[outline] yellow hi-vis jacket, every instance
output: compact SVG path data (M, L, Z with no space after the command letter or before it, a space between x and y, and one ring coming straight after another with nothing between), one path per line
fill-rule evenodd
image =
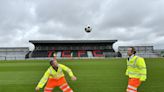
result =
M139 78L141 82L142 81L145 81L147 77L146 75L147 73L146 66L145 62L143 58L138 56L134 56L128 61L127 59L127 66L126 75L130 77L128 78Z
M52 66L49 67L42 78L41 79L37 86L37 87L42 88L43 88L43 87L47 81L49 77L50 78L53 78L58 79L64 76L64 74L62 70L66 71L69 75L71 77L75 76L74 75L71 69L66 66L62 64L58 64L58 68L57 72L54 70Z

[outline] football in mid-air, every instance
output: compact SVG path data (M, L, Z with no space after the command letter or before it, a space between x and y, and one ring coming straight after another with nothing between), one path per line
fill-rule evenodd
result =
M90 33L92 30L93 29L89 26L91 25L87 25L85 28L85 32Z

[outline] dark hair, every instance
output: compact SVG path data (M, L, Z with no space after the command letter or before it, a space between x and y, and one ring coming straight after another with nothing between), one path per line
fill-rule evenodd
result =
M134 47L128 47L132 49L131 52L134 54L136 54L136 51Z
M50 60L50 65L53 65L53 60Z

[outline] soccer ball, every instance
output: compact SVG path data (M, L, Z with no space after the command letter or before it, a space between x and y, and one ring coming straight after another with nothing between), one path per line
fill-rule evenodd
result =
M87 25L85 28L85 32L90 33L92 30L93 29L89 26L91 25Z

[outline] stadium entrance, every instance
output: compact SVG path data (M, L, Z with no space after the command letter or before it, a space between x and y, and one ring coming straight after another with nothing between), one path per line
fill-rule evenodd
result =
M30 57L53 57L53 53L56 53L57 55L57 57L112 57L116 56L116 54L113 48L113 44L118 40L30 40L29 42L33 43L35 47L34 51L32 51Z

